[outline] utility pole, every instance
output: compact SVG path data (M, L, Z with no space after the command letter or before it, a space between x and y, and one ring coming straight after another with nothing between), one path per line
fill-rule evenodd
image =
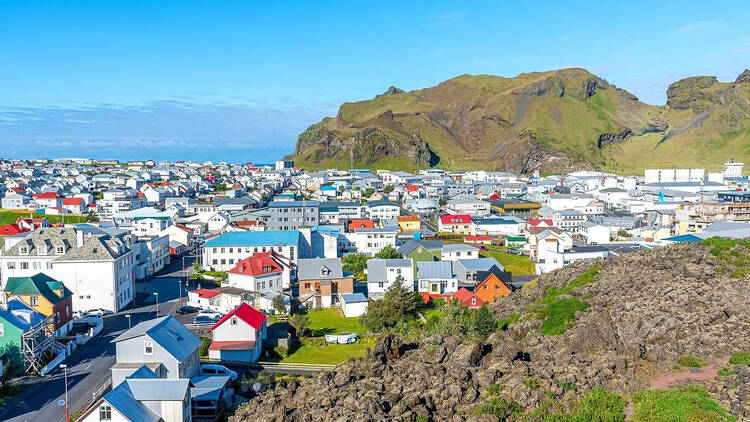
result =
M67 365L65 364L61 364L58 366L64 370L64 374L65 402L65 418L66 422L69 422L69 411L68 396L67 369Z

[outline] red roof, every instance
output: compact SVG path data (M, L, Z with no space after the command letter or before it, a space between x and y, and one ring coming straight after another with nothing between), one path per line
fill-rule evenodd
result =
M209 347L209 350L253 350L255 347L255 341L213 341Z
M460 303L465 304L472 306L480 306L484 303L483 300L467 289L463 287L453 294L453 298L457 299ZM475 304L471 304L469 303L472 298L476 298L477 300Z
M469 215L454 215L448 214L440 217L442 224L471 224L471 219Z
M282 268L272 256L272 251L267 252L256 252L253 255L238 262L236 266L229 271L229 273L257 276L262 275L282 272Z
M371 229L375 228L374 223L372 220L366 219L354 219L356 220L351 220L348 225L348 229L350 230L363 229Z
M17 223L5 224L7 225L0 226L0 235L3 236L9 235L13 235L29 231L29 228L21 228Z
M10 189L17 193L22 194L26 192L25 189L18 187L14 188L12 188Z
M527 225L533 227L539 226L540 225L544 223L547 226L552 227L553 223L552 219L534 218L530 218L532 219L527 220Z
M468 235L464 237L465 242L466 241L487 241L492 239L491 236L487 235Z
M83 199L81 198L69 197L71 198L65 198L63 201L63 205L79 205L79 206L83 204Z
M33 197L39 199L55 199L59 198L56 192L46 192L38 194L33 194Z
M419 190L419 186L411 184L406 184L405 186L408 192L414 192Z
M221 292L216 290L206 289L197 289L192 291L192 292L196 293L202 298L212 298L220 294L221 294Z
M267 317L244 302L243 302L232 311L227 314L211 327L211 331L215 329L231 317L236 316L243 321L255 329L259 329Z
M88 204L87 207L92 208L96 208L97 206L97 204Z
M493 199L501 199L500 195L499 195L496 193L493 194L488 198Z

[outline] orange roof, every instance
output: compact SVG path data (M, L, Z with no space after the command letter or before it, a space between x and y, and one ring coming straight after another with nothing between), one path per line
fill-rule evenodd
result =
M402 216L398 216L397 219L399 222L414 221L420 221L420 219L418 216L414 215L404 215Z
M350 230L363 229L371 229L375 228L374 223L372 220L366 219L354 219L356 220L351 220L348 225L348 229Z

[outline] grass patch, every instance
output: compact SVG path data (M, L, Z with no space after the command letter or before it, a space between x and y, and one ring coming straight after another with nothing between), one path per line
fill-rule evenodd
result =
M521 315L520 313L514 313L510 315L503 319L498 321L498 329L503 331L507 330L509 326L513 323L517 322L520 319Z
M633 395L634 412L633 417L633 422L678 422L711 421L720 422L737 420L711 399L707 391L701 388L693 386L685 386L671 389L641 391Z
M737 365L750 365L750 351L745 351L747 352L740 352L735 354L730 357L729 363Z
M586 310L589 305L585 300L577 297L558 299L560 295L569 295L574 289L596 281L595 277L601 269L601 267L592 267L575 279L564 285L559 287L548 287L545 291L545 296L538 302L527 309L530 312L536 315L536 317L543 320L540 330L544 335L559 335L563 333L574 325L575 315L577 312Z
M526 377L523 382L528 388L532 389L536 389L540 387L538 380L532 377Z
M278 355L268 358L265 357L260 360L288 363L330 364L337 365L351 359L365 356L367 348L372 346L366 342L358 342L351 344L330 344L323 346L307 346L303 345L295 350L289 352L287 356L283 357Z
M705 366L706 363L705 359L691 355L681 355L677 360L677 362L680 366L690 368L699 368Z
M731 278L740 278L750 274L750 241L738 239L732 239L717 237L713 237L708 239L703 240L702 243L711 247L710 254L721 261L716 263L716 267L714 271L718 274L728 273Z
M364 334L368 330L360 324L360 320L356 317L348 318L343 316L338 309L329 308L327 309L317 309L305 311L294 311L297 312L306 313L310 321L310 336L315 337L319 337L328 334L353 333Z
M57 224L63 222L63 216L55 215L49 215L37 213L27 210L20 210L16 211L12 210L2 210L0 213L0 225L4 225L16 222L18 218L28 218L30 214L33 218L42 217L46 218L52 224ZM64 220L65 224L70 224L85 223L88 218L84 215L65 215Z
M717 375L723 377L731 376L732 375L736 373L736 370L733 370L729 367L723 367L717 371Z
M479 255L482 257L490 257L494 258L508 271L515 275L532 275L536 274L535 270L535 266L530 260L529 256L521 255L509 254L495 248L485 251L480 251Z
M524 411L518 403L506 400L500 397L493 397L483 402L475 408L475 413L480 414L493 415L497 417L499 421L504 421L510 418L514 419Z
M586 421L619 422L624 421L625 417L624 412L626 402L623 398L616 394L605 390L600 387L596 387L580 398L574 405L569 413L555 414L548 414L544 416L543 421L548 422L582 422Z

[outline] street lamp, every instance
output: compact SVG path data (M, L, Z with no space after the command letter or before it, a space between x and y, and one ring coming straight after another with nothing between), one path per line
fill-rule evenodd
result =
M156 318L160 317L159 316L159 294L158 292L154 292L154 294L156 297Z
M126 314L125 317L127 318L128 324L128 329L131 329L131 314Z
M64 374L65 402L65 416L66 422L69 422L69 411L68 398L67 377L67 365L65 364L61 364L58 366L64 370Z

